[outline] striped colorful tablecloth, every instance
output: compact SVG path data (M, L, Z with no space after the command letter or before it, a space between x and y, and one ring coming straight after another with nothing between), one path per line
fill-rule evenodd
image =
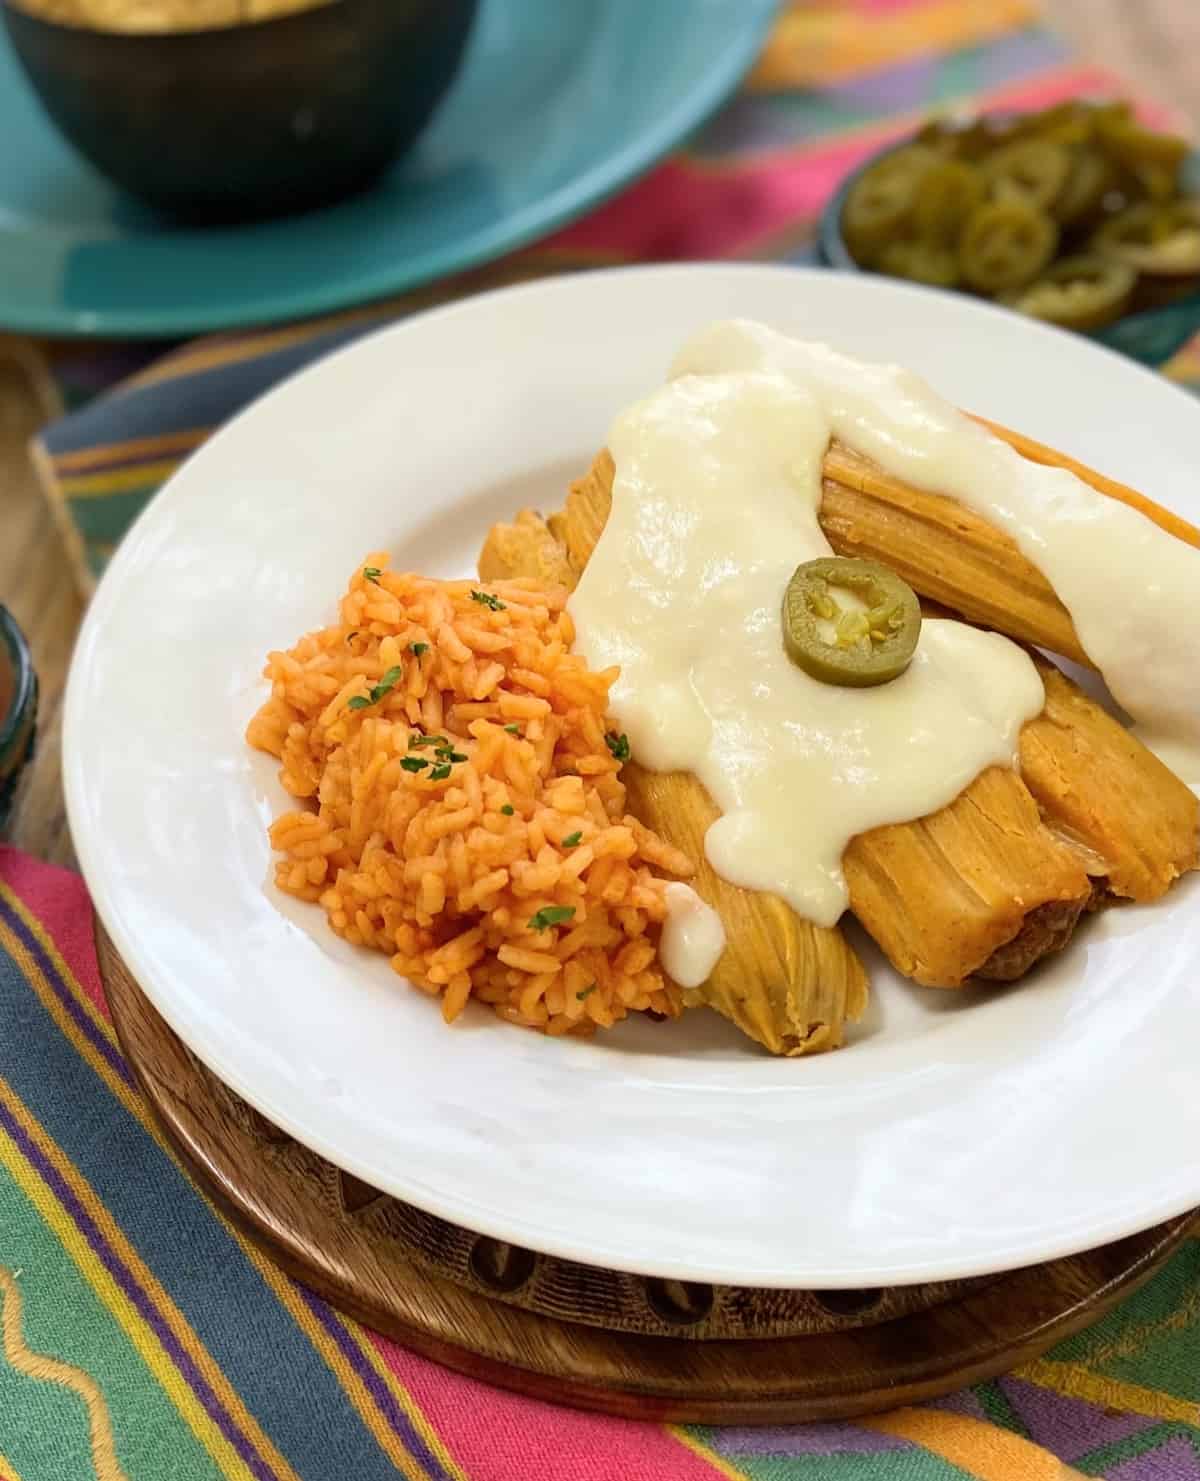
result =
M229 1226L183 1174L140 1102L108 1022L91 943L89 899L79 878L0 849L0 1481L186 1481L217 1476L357 1481L396 1476L479 1481L941 1481L1042 1481L1081 1474L1125 1481L1200 1481L1200 1243L1191 1240L1152 1283L1094 1328L1012 1375L924 1407L853 1424L718 1430L600 1419L517 1398L446 1373L349 1321L280 1274ZM591 217L507 262L428 291L311 324L206 338L171 350L138 344L57 352L52 379L70 413L44 431L36 453L86 588L96 577L129 522L180 461L232 412L276 379L392 315L498 282L590 264L708 256L806 260L813 216L844 169L933 106L965 101L1033 107L1079 93L1122 91L1119 80L1075 63L1037 26L1028 0L811 0L787 7L749 84L675 159ZM1169 371L1200 383L1200 354L1190 347Z

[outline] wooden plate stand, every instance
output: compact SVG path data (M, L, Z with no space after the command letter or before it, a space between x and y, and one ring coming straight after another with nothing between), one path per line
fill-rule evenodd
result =
M780 1423L849 1417L921 1401L1010 1369L1096 1319L1160 1267L1188 1235L1194 1214L1084 1254L986 1279L884 1290L783 1292L652 1280L547 1257L474 1234L414 1209L340 1171L278 1130L207 1071L151 1007L101 928L97 930L101 970L121 1043L163 1128L201 1185L290 1273L351 1314L430 1358L474 1377L541 1398L629 1417L719 1424Z

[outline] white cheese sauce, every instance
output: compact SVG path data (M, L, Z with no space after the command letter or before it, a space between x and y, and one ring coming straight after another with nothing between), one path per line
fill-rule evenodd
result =
M570 604L579 649L593 668L620 665L610 702L639 762L653 769L692 771L705 785L723 814L707 832L705 851L715 870L734 884L780 895L816 924L833 925L847 904L841 856L851 838L881 824L913 820L946 806L988 765L1013 765L1020 728L1045 702L1041 681L1027 655L1008 639L951 621L927 620L913 662L900 679L871 689L848 688L817 682L790 661L783 647L780 604L796 565L831 552L817 522L823 458L832 429L822 396L786 373L737 370L678 378L618 418L609 442L616 466L611 515ZM690 962L665 965L695 982L706 953L695 951ZM677 932L664 931L669 953Z
M820 345L791 339L755 322L731 321L704 330L679 354L672 374L766 371L784 375L813 396L835 436L911 485L953 497L1005 531L1045 577L1070 614L1083 647L1147 745L1189 785L1200 785L1200 552L1127 505L1098 493L1069 471L1034 465L941 398L919 376L893 365L865 364ZM753 508L754 490L746 486L746 508Z
M710 975L725 947L726 937L720 917L689 885L672 881L666 887L667 916L660 939L660 959L669 976L680 986L686 989L699 987Z

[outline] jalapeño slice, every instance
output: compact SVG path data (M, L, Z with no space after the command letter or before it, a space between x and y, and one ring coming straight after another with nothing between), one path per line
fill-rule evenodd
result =
M918 600L912 590L887 566L864 559L824 557L799 565L788 584L782 604L783 638L788 657L812 677L826 683L852 687L869 687L889 682L903 673L910 663L919 638L921 618ZM849 592L857 600L852 608L837 601L837 591Z

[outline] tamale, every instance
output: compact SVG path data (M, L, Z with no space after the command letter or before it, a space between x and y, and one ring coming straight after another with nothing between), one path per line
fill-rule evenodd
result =
M720 914L728 944L708 981L697 992L700 1000L734 1022L745 1033L777 1054L796 1055L840 1047L845 1021L857 1021L866 1005L867 979L860 962L838 929L820 928L803 919L781 898L731 885L713 870L704 851L705 834L720 814L702 784L689 774L651 772L631 761L622 771L631 812L686 852L696 863L696 874L688 883Z
M1040 715L1026 724L1020 738L1020 773L1053 831L1087 850L1095 861L1088 869L1101 877L1107 894L1145 902L1160 897L1181 874L1197 867L1200 832L1200 798L1116 720L1042 656L1034 655L1045 686L1046 704Z
M1023 556L1014 541L980 515L953 499L913 488L883 471L874 463L835 441L826 452L820 523L828 541L839 554L885 561L917 591L970 619L1019 640L1055 651L1081 664L1091 665L1068 613L1042 574ZM1200 530L1140 494L1051 449L997 425L983 421L987 428L1031 461L1067 469L1101 493L1134 507L1172 534L1190 544L1200 547Z
M478 571L481 578L487 580L518 576L527 576L549 584L573 587L577 578L568 561L563 545L534 511L524 510L517 515L512 525L496 524L490 531L478 561Z
M1047 647L1081 663L1088 663L1070 616L1044 577L1022 554L1013 540L971 509L948 497L918 490L889 475L871 461L834 442L827 451L819 521L829 543L838 554L882 561L898 573L914 590L974 622L1030 644Z
M947 807L925 819L877 828L850 841L842 860L853 912L899 972L926 986L957 987L973 976L1009 980L1025 972L1040 956L1065 944L1092 895L1092 885L1080 857L1043 825L1036 802L1015 772L994 766L985 771Z
M867 975L839 930L814 926L777 897L740 889L715 874L704 855L704 835L719 813L702 784L691 775L651 773L631 761L621 770L632 814L685 850L697 865L692 888L720 914L728 942L719 962L697 996L775 1054L794 1056L837 1048L843 1041L845 1024L859 1019L867 1002ZM572 495L567 514L552 517L550 528L533 511L522 511L511 525L497 525L489 534L478 561L479 575L486 580L522 575L553 578L572 588L608 513L606 502L598 525L593 525L598 499ZM576 567L561 536L568 535L580 562Z
M1038 658L1047 692L1047 708L1021 732L1021 775L995 767L983 774L950 805L929 819L879 829L852 841L843 860L852 910L902 973L928 985L957 986L972 976L1009 981L1067 941L1081 913L1109 893L1144 900L1167 888L1177 874L1196 865L1196 798L1147 749L1048 662ZM615 466L604 450L584 477L572 484L563 513L550 516L546 527L562 544L574 580L583 569L608 517ZM928 497L957 512L951 500ZM896 565L890 549L879 555Z

